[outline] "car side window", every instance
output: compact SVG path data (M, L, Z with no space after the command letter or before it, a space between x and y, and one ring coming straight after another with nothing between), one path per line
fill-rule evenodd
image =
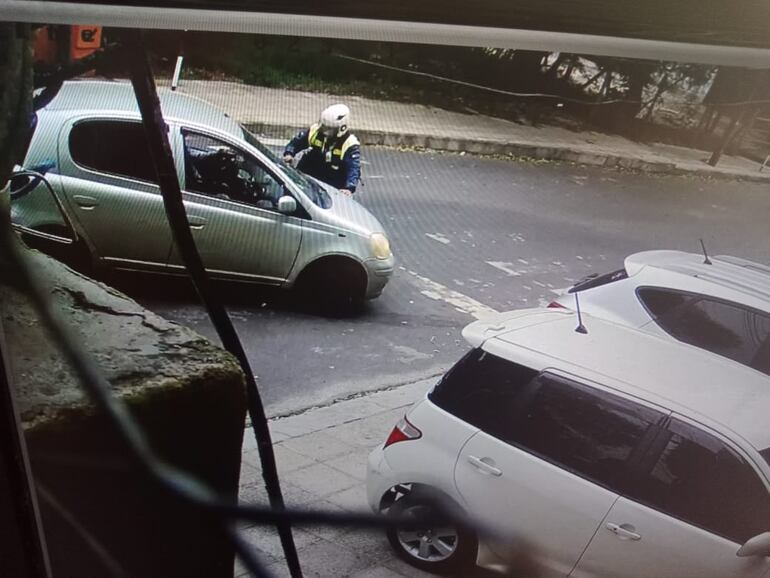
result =
M572 381L556 375L544 374L538 378L538 386L525 410L510 422L506 440L549 461L556 463L577 474L621 492L627 483L628 465L640 453L641 441L662 419L664 414L620 397Z
M655 322L665 331L676 339L721 355L764 372L770 375L770 316L765 313L730 303L705 297L653 288L640 288L638 292L639 297L654 317Z
M186 190L218 198L246 203L265 209L276 210L279 198L284 194L284 186L252 156L219 139L189 131L183 131L185 154L185 172Z
M153 183L157 183L157 178L142 125L138 122L113 120L90 120L77 123L72 128L69 135L69 143L70 155L74 162L83 167L105 173Z
M741 544L751 537L770 530L770 496L754 470L740 455L717 438L681 421L674 419L665 433L659 457L647 472L636 477L628 496L674 517Z
M517 407L532 379L537 376L538 371L506 360L479 349L474 349L459 361L442 379L429 395L431 401L446 411L493 436L500 438L504 437L507 425L517 411Z

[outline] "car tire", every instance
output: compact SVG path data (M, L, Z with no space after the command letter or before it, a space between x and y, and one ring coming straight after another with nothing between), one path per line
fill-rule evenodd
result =
M322 314L337 317L343 317L357 314L363 309L365 301L364 295L366 278L364 273L359 265L351 260L330 258L322 260L311 265L304 271L298 282L298 288L301 299L314 310Z
M430 524L416 529L395 527L387 530L388 541L398 556L407 563L426 572L443 575L468 575L468 571L474 567L478 549L478 541L474 531L453 521ZM434 516L440 511L437 506L439 502L436 497L424 492L415 491L394 502L388 511L389 516Z

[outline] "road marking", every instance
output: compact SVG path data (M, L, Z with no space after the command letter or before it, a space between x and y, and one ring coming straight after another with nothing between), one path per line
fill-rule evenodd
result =
M449 244L452 242L447 237L439 233L432 234L430 233L425 233L425 236L443 244Z
M435 301L442 301L455 307L456 310L470 315L477 319L481 319L490 315L497 314L496 310L470 297L420 275L411 270L407 272L422 285L421 294Z
M375 179L383 179L386 177L383 175L366 175L365 178L374 180Z
M519 276L522 274L514 269L513 268L513 263L509 262L486 261L487 264L492 266L506 273L510 276Z

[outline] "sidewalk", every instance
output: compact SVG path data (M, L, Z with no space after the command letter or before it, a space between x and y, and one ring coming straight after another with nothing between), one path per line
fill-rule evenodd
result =
M375 392L289 417L271 420L270 425L285 500L288 506L299 506L320 510L371 512L367 504L364 481L367 457L372 448L383 443L392 428L412 403L423 396L437 379L431 378L385 391ZM294 535L305 577L331 578L399 578L404 577L427 578L431 575L412 568L397 558L392 552L382 531L317 526L294 529ZM247 503L267 503L255 440L251 430L247 428L244 437L240 490L240 501ZM244 539L253 546L272 574L279 577L288 576L280 543L273 527L247 526L241 531ZM248 576L240 562L236 561L234 576Z
M429 149L566 161L582 164L632 169L665 174L705 176L709 177L770 182L770 168L760 173L758 163L741 157L724 155L715 169L706 164L709 153L688 148L658 144L648 145L617 136L594 132L574 132L554 126L531 127L483 115L463 114L427 106L369 99L361 97L341 96L253 86L231 82L182 80L178 91L202 98L216 105L258 134L270 137L288 138L317 119L319 112L327 105L341 101L348 103L352 110L354 131L363 144L418 147Z

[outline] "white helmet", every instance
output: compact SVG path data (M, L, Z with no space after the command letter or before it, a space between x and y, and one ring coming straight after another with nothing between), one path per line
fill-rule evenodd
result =
M328 107L322 111L320 119L321 130L327 137L342 136L348 131L350 112L349 108L343 104L335 104Z

